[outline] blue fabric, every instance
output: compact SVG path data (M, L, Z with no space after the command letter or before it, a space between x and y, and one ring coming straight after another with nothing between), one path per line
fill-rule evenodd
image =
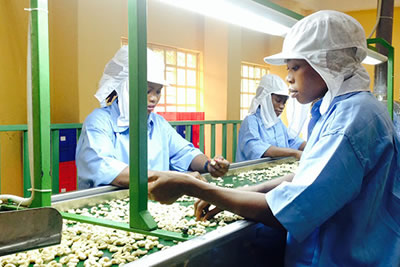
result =
M312 131L316 123L319 119L321 116L319 109L321 105L322 101L322 99L318 100L320 101L315 102L311 109L311 118L308 125L307 138L308 139L310 138Z
M400 266L400 260L400 147L400 142L389 116L386 107L377 101L370 92L358 92L338 96L317 122L308 141L295 176L291 183L283 183L266 194L266 199L274 215L288 231L285 261L285 266Z
M258 109L256 113L249 115L242 121L239 132L238 143L238 148L236 154L236 162L261 158L265 151L271 146L298 149L304 141L300 137L289 134L287 128L280 119L275 125L267 129L265 128L260 115L260 109Z
M119 116L119 111L117 101L114 101L111 106L96 109L87 117L83 125L81 135L78 142L76 153L76 160L78 175L78 181L80 189L96 186L110 184L122 170L128 166L129 162L129 127L117 127L117 120ZM162 116L152 113L148 116L148 170L167 170L188 171L191 161L202 152L196 148L189 142L179 135Z

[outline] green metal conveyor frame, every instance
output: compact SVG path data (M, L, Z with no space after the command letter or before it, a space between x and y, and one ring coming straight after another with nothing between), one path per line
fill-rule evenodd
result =
M138 90L147 86L146 69L147 62L146 57L147 38L146 33L146 0L128 0L129 69L130 99L130 140L130 209L129 224L119 223L67 213L62 213L64 218L130 231L134 231L179 240L186 239L173 233L157 230L155 221L147 210L147 144L146 105L146 90ZM32 44L32 88L33 124L33 145L34 161L33 168L35 187L35 196L31 207L43 207L51 205L51 191L52 187L51 178L50 122L49 57L48 16L48 0L31 0L30 4L32 11L32 30L31 34ZM390 77L388 88L388 103L389 112L392 112L393 90L393 47L377 39L368 40L369 44L379 42L390 48L389 63L390 67L388 73ZM301 19L302 16L289 10L276 5L267 0L252 0L258 3L267 6L296 19Z

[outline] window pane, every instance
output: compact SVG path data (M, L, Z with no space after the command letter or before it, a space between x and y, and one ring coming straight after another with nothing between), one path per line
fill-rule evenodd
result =
M176 52L173 50L167 50L166 53L166 58L167 64L176 65Z
M249 93L251 93L255 94L256 92L256 90L258 86L257 84L260 82L256 81L258 82L252 81L251 81L253 85L249 88Z
M176 88L174 87L167 87L166 94L166 103L171 104L176 104Z
M167 112L176 112L176 106L167 106L166 109Z
M169 84L176 84L176 68L168 66L166 68L166 79Z
M164 104L165 103L164 99L165 101L165 89L162 89L162 90L159 102L158 104Z
M249 67L249 78L254 78L254 68L253 67Z
M242 67L242 77L248 77L248 66L244 65Z
M196 103L196 95L197 91L196 89L188 88L187 89L187 102L185 103L195 105Z
M185 88L183 88L179 87L177 93L177 104L186 104L186 92Z
M186 111L189 112L196 112L196 107L191 106L187 106Z
M166 103L169 104L176 104L176 97L174 96L166 96Z
M192 70L187 70L187 84L185 85L192 86L196 86L196 71Z
M255 69L255 78L256 78L260 79L261 71L261 69L257 67Z
M177 109L178 112L186 112L186 107L184 106L178 106Z
M177 70L178 72L178 83L176 84L181 85L186 85L185 69L179 69Z
M243 105L244 103L243 107L245 108L248 108L249 107L248 102L248 96L249 95L245 94L243 96Z
M159 48L152 48L151 50L155 52L159 57L163 59L164 62L164 50Z
M241 104L240 105L242 109L245 105L244 98L244 94L241 94L241 101L240 102Z
M250 107L251 105L252 100L254 96L252 95L248 95L248 102L247 107Z
M178 52L177 55L177 64L178 66L182 66L182 67L186 66L185 53L181 52Z
M255 81L253 80L249 80L249 88L248 92L255 92Z
M170 86L166 88L166 90L165 94L168 96L174 96L175 98L176 94L176 87L172 87Z
M187 56L187 67L195 68L197 67L196 56L196 55L188 53Z
M158 112L165 112L165 107L163 106L158 106L160 105L156 106L154 110L155 110L156 114Z
M242 92L248 92L249 88L248 90L248 80L247 79L243 79L242 82Z
M240 116L242 120L244 119L246 114L247 114L245 110L243 109L241 109L240 112Z

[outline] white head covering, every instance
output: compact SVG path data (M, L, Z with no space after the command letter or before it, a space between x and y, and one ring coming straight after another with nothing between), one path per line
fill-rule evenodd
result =
M288 96L288 88L286 84L278 75L268 74L263 76L258 87L256 91L256 96L252 100L249 110L249 114L255 114L260 105L260 114L265 127L269 128L278 122L278 118L274 110L271 94L273 93L275 94Z
M324 96L320 109L321 114L324 114L335 96L357 91L368 91L370 79L365 69L361 64L362 60L367 56L367 50L365 33L361 25L352 17L341 12L324 10L317 12L304 18L295 24L286 35L281 53L263 59L268 63L276 65L284 65L288 59L302 59L306 60L325 82L328 88L328 92Z
M107 105L106 100L109 95L115 90L118 96L118 104L120 112L120 115L117 121L117 126L129 126L129 67L128 46L124 45L119 49L111 60L106 64L103 75L99 83L99 87L95 95L103 108ZM159 57L156 53L149 49L147 49L147 81L164 85L168 85L164 78L164 72L165 66L162 58Z

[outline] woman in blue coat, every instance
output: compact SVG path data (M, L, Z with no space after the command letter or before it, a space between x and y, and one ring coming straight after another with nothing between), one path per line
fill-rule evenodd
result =
M253 99L249 110L249 114L243 121L239 130L238 145L238 149L236 155L236 162L248 160L257 159L265 157L277 157L292 156L300 159L302 151L306 143L301 138L294 134L289 133L287 128L279 117L283 111L288 97L288 88L284 81L277 75L269 74L263 76L257 89L256 95Z

